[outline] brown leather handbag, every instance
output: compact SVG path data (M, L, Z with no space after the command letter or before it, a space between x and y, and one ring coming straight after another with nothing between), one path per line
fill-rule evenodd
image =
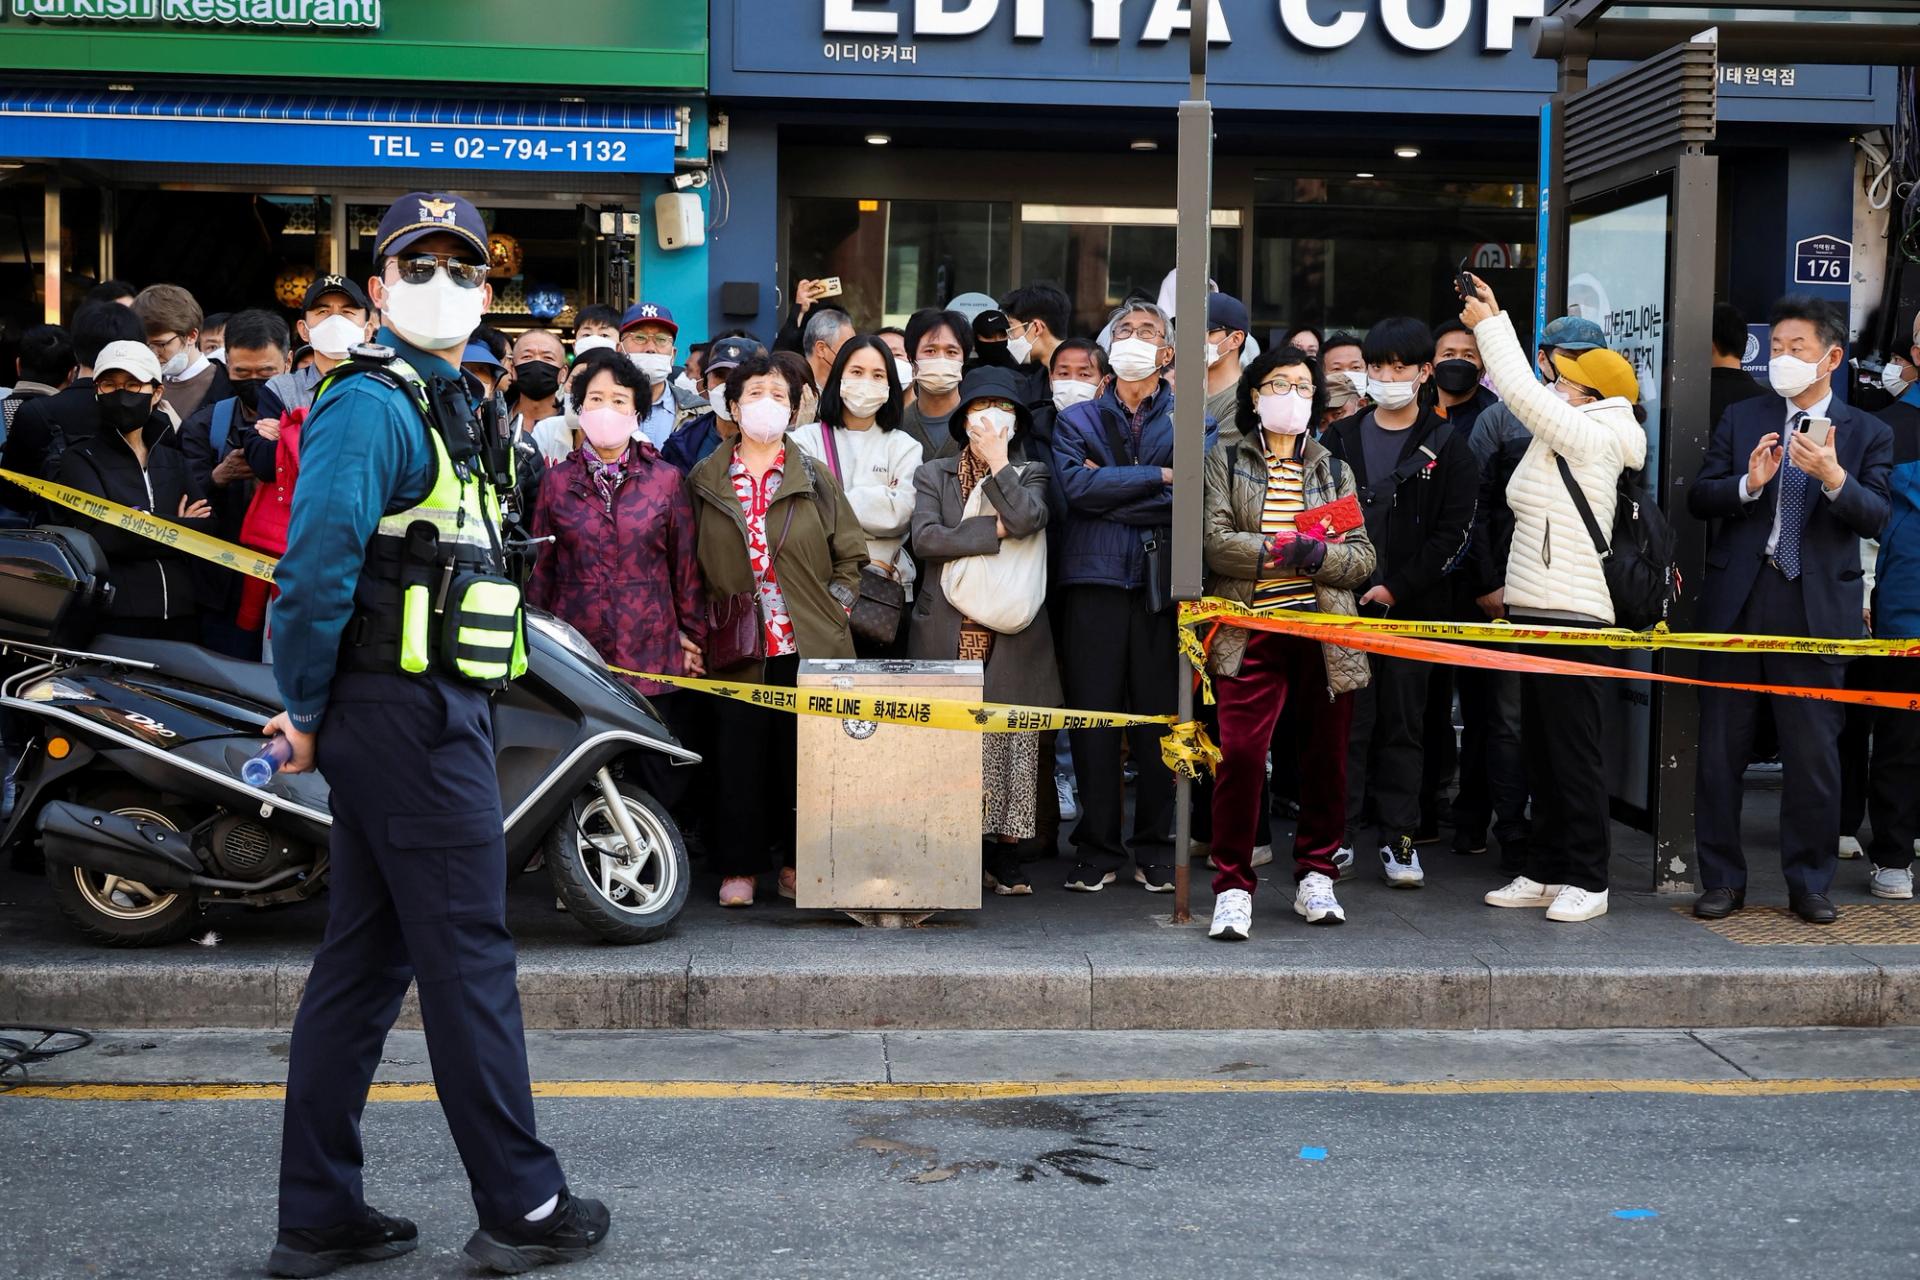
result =
M718 673L765 657L765 629L761 618L758 585L754 589L733 593L722 599L707 601L707 638L704 652L706 667L710 672ZM795 504L789 501L783 529L771 552L770 563L776 559L790 532Z

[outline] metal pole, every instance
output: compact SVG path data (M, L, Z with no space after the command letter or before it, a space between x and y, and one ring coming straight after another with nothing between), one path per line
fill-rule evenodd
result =
M49 173L44 189L43 210L43 282L44 294L43 321L49 324L59 324L62 320L62 285L63 267L62 244L62 193L60 177Z
M1212 108L1206 99L1207 31L1211 0L1194 0L1189 37L1191 93L1178 107L1178 226L1176 314L1176 368L1179 387L1175 400L1172 588L1176 601L1198 600L1202 591L1202 523L1206 380L1205 348L1212 205ZM1186 923L1190 917L1191 841L1191 781L1183 774L1177 779L1176 798L1174 923ZM1193 678L1183 659L1176 655L1177 709L1181 722L1193 719Z

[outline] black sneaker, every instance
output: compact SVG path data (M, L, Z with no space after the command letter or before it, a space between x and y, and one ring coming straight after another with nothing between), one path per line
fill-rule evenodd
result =
M1424 845L1438 842L1441 838L1440 824L1437 819L1422 815L1417 824L1413 839L1414 845Z
M463 1248L467 1256L501 1274L518 1274L546 1265L567 1263L584 1259L594 1253L604 1241L610 1229L610 1215L605 1205L597 1200L577 1198L564 1189L560 1193L560 1202L551 1214L537 1222L518 1220L506 1226L477 1230Z
M1017 845L999 843L997 848L988 852L983 877L984 886L1000 896L1027 896L1033 893L1031 882L1022 868Z
M1146 864L1136 867L1135 880L1150 893L1168 893L1174 891L1174 867L1155 864Z
M1080 892L1098 892L1117 880L1117 874L1110 870L1104 870L1086 862L1076 862L1065 885L1066 890Z
M384 1260L401 1256L417 1249L418 1235L415 1223L367 1209L363 1219L327 1229L281 1229L267 1264L268 1274L277 1277L316 1277L326 1275L344 1265Z

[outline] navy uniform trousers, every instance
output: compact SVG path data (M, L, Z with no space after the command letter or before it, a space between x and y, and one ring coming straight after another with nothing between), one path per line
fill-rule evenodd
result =
M1746 889L1747 869L1740 829L1746 765L1749 761L1762 699L1769 701L1778 727L1783 784L1779 825L1782 870L1792 897L1827 893L1836 872L1841 799L1839 738L1845 721L1844 705L1799 697L1704 689L1699 694L1701 729L1697 779L1696 846L1703 889ZM1702 677L1716 681L1835 689L1842 688L1847 666L1807 654L1705 654L1700 665ZM1763 567L1732 631L1739 634L1794 636L1809 633L1801 586L1770 565Z
M524 1216L562 1189L564 1179L554 1152L537 1138L516 980L515 946L505 921L506 856L488 697L456 682L379 673L349 673L336 678L317 742L318 762L332 789L330 916L293 1027L282 1145L279 1221L283 1228L325 1228L356 1218L363 1207L361 1117L385 1039L411 980L415 982L439 1100L469 1178L481 1225L498 1226Z

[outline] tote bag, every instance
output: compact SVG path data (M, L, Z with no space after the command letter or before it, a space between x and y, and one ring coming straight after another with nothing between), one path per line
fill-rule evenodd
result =
M1003 635L1022 632L1043 608L1047 586L1047 551L1045 530L1026 536L1001 539L998 554L965 556L948 561L942 570L941 585L948 602L965 617ZM964 518L997 515L986 497L985 481L975 487L965 506Z

